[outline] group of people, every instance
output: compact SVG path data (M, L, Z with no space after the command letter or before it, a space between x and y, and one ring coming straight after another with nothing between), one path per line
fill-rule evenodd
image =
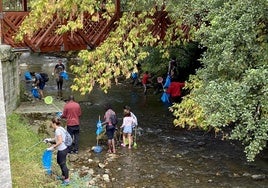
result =
M55 133L55 138L47 138L43 141L53 143L47 150L52 150L57 149L57 162L61 169L61 176L59 177L64 185L69 185L70 180L69 177L69 170L66 164L67 153L71 153L78 154L79 146L80 119L82 112L79 103L75 102L74 97L71 95L68 100L64 106L62 114L59 118L55 116L51 121L51 128L53 128ZM122 129L122 137L123 141L121 144L122 148L128 146L128 149L131 149L134 141L133 136L133 132L134 128L137 128L138 124L137 118L131 110L129 106L123 106L123 115L124 115L122 124L119 129ZM116 153L115 140L115 132L117 129L117 121L115 121L116 115L110 104L106 104L104 118L102 124L106 129L108 152L111 153ZM60 76L60 72L66 69L60 60L59 63L55 66L54 73L56 75L57 87L60 92L62 89L63 80ZM60 119L66 119L67 128L67 132L73 137L73 143L70 147L65 144L66 132L62 131ZM172 81L167 91L168 93L177 93L180 97L181 93L177 91L178 87L180 91L184 84L185 83L179 83L178 85L175 81L172 85ZM143 74L142 82L144 89L144 95L147 91L147 84L149 80L150 76L147 71ZM45 84L42 82L39 74L35 72L36 83L39 87L41 91L40 93L43 98L42 90ZM174 65L169 66L169 74L173 75L174 71Z
M123 141L121 145L121 146L126 147L127 144L129 149L131 149L133 142L133 129L137 127L138 123L137 118L131 110L129 106L124 106L123 110L123 114L124 116L122 124L119 129L122 129L123 136L122 134ZM111 153L116 153L115 144L115 135L114 135L117 128L115 123L114 122L112 117L116 116L116 114L112 108L110 104L106 104L105 107L105 111L104 120L102 124L106 126L106 133L108 140L108 152Z
M63 81L64 80L62 74L65 70L65 66L62 61L63 60L59 59L53 70L52 75L53 76L54 76L56 81L58 93L58 97L62 99L62 95ZM39 99L44 99L44 94L43 90L44 90L46 84L46 80L45 79L42 75L42 73L32 72L30 72L30 74L34 79L33 87L37 87L39 95ZM46 72L45 74L47 75Z
M164 89L165 93L168 93L170 97L170 101L173 102L179 102L181 101L182 93L182 89L185 85L185 83L180 80L179 81L178 70L178 64L175 57L172 57L168 64L168 69L167 74L171 81L168 87L163 88L164 86L162 82L158 87L158 90L163 89ZM141 79L141 83L143 87L143 92L146 96L149 85L152 83L152 78L149 72L147 71L145 71L142 76ZM139 79L138 74L134 72L132 74L133 83L136 83L136 80Z
M71 95L68 100L64 106L63 111L61 116L52 118L50 127L54 129L55 136L52 138L48 138L44 139L44 142L53 144L46 149L52 151L55 149L57 150L57 164L60 166L62 175L57 178L61 180L63 185L69 185L70 180L69 175L69 170L66 164L67 154L69 153L78 154L79 146L80 119L82 113L80 105L74 100L74 96ZM123 106L123 112L124 116L122 124L120 127L122 129L123 137L122 135L123 141L121 145L123 147L129 146L127 147L131 149L133 142L133 129L137 127L138 123L137 118L131 110L129 106ZM104 119L102 123L103 126L106 126L107 144L109 153L116 153L115 140L115 132L117 128L116 123L112 118L116 118L116 114L112 108L110 104L105 104L105 110ZM61 123L60 119L66 119L67 131L73 139L73 143L70 147L65 144L66 132L62 130Z

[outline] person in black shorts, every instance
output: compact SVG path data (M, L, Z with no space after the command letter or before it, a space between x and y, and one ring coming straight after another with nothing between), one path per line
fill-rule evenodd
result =
M102 125L106 125L106 134L108 138L108 151L109 153L113 153L117 152L115 150L115 144L114 135L116 127L116 125L113 125L111 120L111 116L114 115L116 115L114 111L113 111L111 106L110 104L106 104L105 107L105 112L106 110L104 117L104 123L103 121Z

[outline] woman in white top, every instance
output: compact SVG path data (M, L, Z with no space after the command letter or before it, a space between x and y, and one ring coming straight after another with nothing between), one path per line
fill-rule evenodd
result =
M58 150L57 155L57 162L61 169L62 175L63 176L58 178L63 181L62 184L65 185L69 185L69 170L67 167L66 163L66 159L68 152L68 148L65 144L64 141L66 136L64 128L60 126L60 122L58 118L57 119L56 117L51 120L52 121L51 126L55 131L55 137L53 138L47 138L46 137L45 142L55 143L50 147L46 149L52 151L56 148Z
M123 143L120 145L124 147L126 146L126 136L128 139L128 148L131 149L132 141L132 127L135 122L134 123L134 119L131 115L130 111L126 110L124 110L124 114L123 123L121 127L122 129L123 127Z

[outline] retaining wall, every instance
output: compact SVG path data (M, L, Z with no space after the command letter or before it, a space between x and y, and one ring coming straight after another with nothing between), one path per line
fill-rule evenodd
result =
M7 115L11 114L15 110L19 104L20 94L20 86L19 67L18 62L16 58L17 56L11 51L11 47L7 45L0 45L0 138L1 142L0 143L0 187L8 188L12 188L12 183L10 165L9 152L7 132L6 119Z

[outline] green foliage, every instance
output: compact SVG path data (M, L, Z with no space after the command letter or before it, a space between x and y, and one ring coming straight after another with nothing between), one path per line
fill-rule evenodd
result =
M201 60L204 67L198 71L197 76L202 86L193 88L191 96L184 101L181 105L183 109L187 109L188 103L194 104L198 104L203 113L204 124L195 124L199 127L204 127L211 126L217 130L224 130L224 127L232 125L233 129L229 138L241 141L245 146L245 152L249 161L253 161L256 155L266 146L268 128L267 123L267 103L268 97L267 89L268 83L267 78L268 74L267 41L267 18L268 10L267 1L256 0L248 1L239 0L235 1L205 1L193 2L194 8L202 13L206 12L202 19L210 22L212 24L203 23L200 28L196 33L196 38L201 44L207 48ZM181 112L177 117L184 119L188 118ZM178 113L182 110L177 109L174 113Z

